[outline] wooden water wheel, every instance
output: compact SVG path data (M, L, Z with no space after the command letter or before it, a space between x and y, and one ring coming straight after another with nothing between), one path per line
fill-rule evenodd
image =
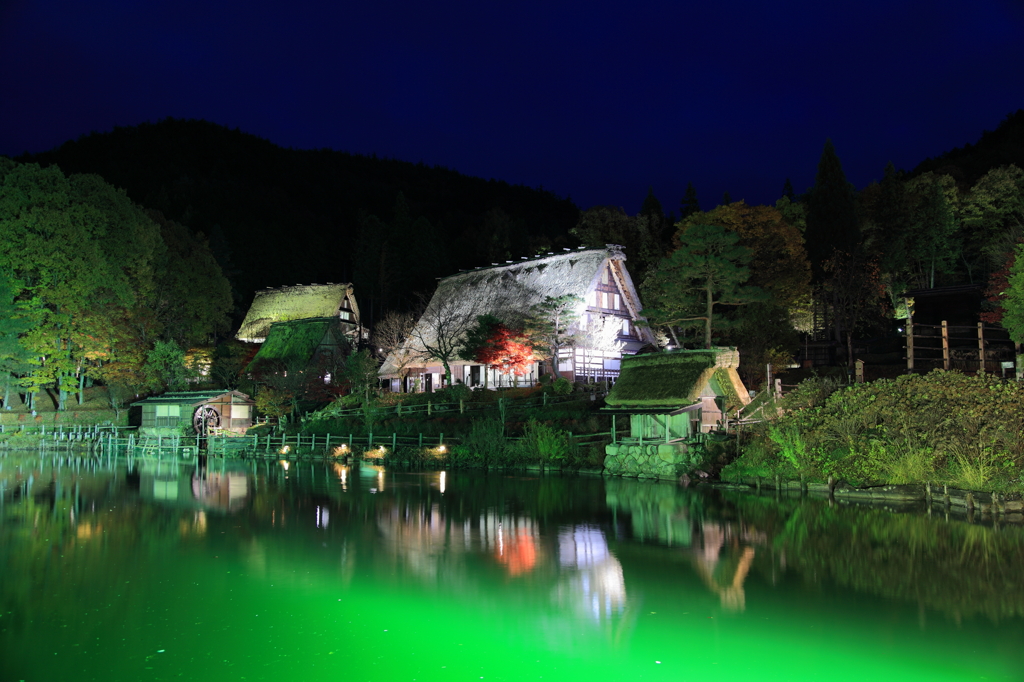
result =
M193 419L193 427L197 435L204 437L208 435L211 429L219 427L221 422L219 413L212 407L208 405L203 405L198 408L194 414Z

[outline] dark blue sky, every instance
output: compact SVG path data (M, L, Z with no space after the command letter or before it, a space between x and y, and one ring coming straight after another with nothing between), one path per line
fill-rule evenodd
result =
M1018 0L894 0L845 3L837 10L822 2L599 2L289 2L0 0L0 155L44 151L85 133L173 117L207 119L293 148L328 148L441 165L472 175L544 187L581 205L615 204L635 214L651 184L666 210L676 210L687 182L693 182L705 209L717 203L725 190L752 203L775 202L787 176L799 192L810 186L825 138L832 137L849 179L860 187L879 177L888 160L908 170L925 158L972 141L1024 104L1024 10Z

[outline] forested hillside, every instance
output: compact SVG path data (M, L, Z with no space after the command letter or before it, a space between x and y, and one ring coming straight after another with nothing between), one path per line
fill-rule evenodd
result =
M991 169L1011 164L1024 169L1024 110L1018 110L1005 118L994 131L985 130L975 144L970 143L921 162L910 174L914 176L928 172L951 175L960 184L969 186L974 184Z
M415 291L430 291L436 278L466 268L564 244L580 212L572 202L542 190L466 176L448 169L329 150L287 150L255 136L204 121L167 119L159 122L88 135L45 153L23 157L18 160L58 166L66 173L95 173L124 190L133 201L205 235L235 290L236 302L243 313L256 288L296 283L354 281L365 315L405 305Z

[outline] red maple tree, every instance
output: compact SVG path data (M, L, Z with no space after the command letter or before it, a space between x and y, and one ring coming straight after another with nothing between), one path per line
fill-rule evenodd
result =
M502 324L498 324L482 346L478 350L476 359L492 368L497 370L506 375L513 374L517 376L524 376L534 360L533 348L527 342L520 330L513 330Z

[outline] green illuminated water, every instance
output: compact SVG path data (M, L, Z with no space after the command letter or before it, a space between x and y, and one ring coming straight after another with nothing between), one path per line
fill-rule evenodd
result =
M0 680L346 680L1024 680L1024 532L1020 527L973 524L941 517L832 506L828 502L692 492L664 483L452 472L404 473L299 463L211 463L208 469L140 459L73 467L51 457L0 455Z

